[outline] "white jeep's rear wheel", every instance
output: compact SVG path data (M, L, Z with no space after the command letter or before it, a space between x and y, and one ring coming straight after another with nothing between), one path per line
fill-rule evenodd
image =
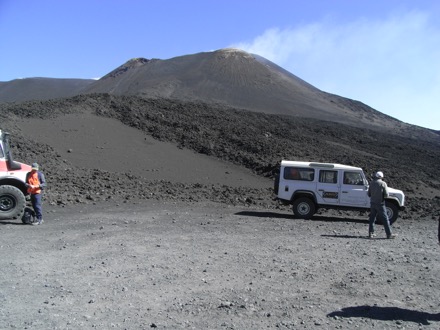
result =
M0 220L7 219L16 219L21 217L23 213L26 203L25 197L23 193L17 188L13 186L7 185L2 185L0 188Z
M300 197L294 201L292 208L295 216L298 218L305 219L310 219L314 214L316 210L316 207L314 203L310 198L304 197Z

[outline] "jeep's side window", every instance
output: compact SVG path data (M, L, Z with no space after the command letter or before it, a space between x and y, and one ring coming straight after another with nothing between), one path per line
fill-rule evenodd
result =
M299 172L297 168L289 167L285 167L284 170L284 179L291 180L299 180Z
M314 169L305 168L293 167L285 167L284 170L284 179L289 180L311 181L315 180L314 179Z
M324 183L329 183L336 184L337 182L337 176L338 172L337 171L325 170L321 170L319 176L319 182Z
M344 176L343 180L344 184L355 185L362 185L364 184L363 179L361 173L357 172L352 172L346 171L345 173L344 171Z

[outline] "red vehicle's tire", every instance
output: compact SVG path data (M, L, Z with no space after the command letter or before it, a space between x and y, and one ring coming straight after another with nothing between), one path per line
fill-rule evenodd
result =
M9 219L16 219L21 217L23 213L24 209L26 205L26 200L24 195L21 190L13 186L7 185L2 185L0 188L0 220Z

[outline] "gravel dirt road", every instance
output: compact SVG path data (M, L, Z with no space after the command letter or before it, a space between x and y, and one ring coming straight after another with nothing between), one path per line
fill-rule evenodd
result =
M0 221L0 329L318 329L438 329L440 325L439 280L439 247L437 241L437 222L432 219L398 221L393 227L399 238L387 241L382 227L378 228L378 239L366 239L367 225L365 216L340 217L323 213L308 221L293 219L291 212L253 207L230 206L210 202L188 203L146 200L116 204L102 203L61 207L46 205L45 223L40 226L23 225L18 221Z

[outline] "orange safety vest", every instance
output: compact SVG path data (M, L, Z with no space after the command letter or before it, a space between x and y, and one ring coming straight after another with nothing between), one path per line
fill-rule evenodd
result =
M29 174L28 180L28 184L38 187L34 188L29 187L27 191L28 193L33 194L40 194L41 192L41 188L39 188L40 182L38 176L38 172L36 171L34 172Z

